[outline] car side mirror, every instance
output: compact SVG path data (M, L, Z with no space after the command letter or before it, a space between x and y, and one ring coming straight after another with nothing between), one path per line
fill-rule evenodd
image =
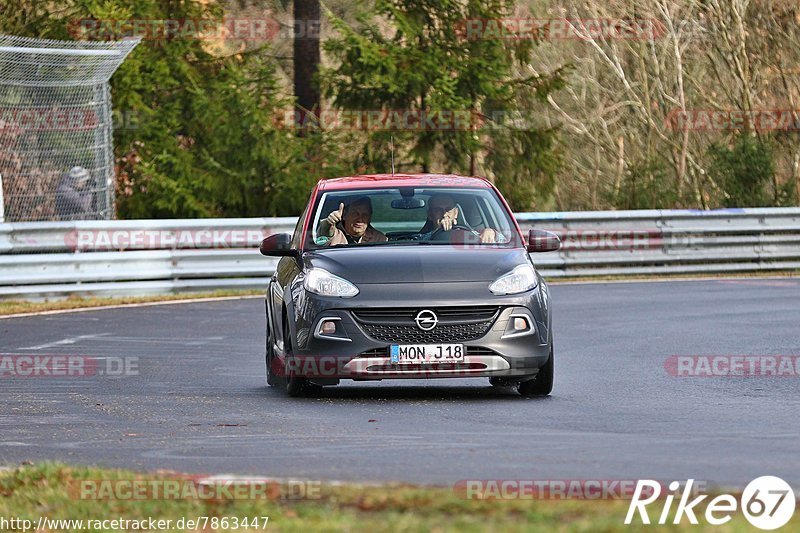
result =
M260 254L267 256L275 256L279 257L292 256L297 256L297 251L291 247L292 236L286 233L280 233L271 235L262 240L260 247Z
M529 229L528 242L526 248L528 253L541 252L549 252L559 250L561 246L561 239L556 233L541 229Z

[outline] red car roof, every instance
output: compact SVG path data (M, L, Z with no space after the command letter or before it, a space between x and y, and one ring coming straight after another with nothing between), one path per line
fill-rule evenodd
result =
M484 178L442 174L374 174L321 180L318 185L319 190L343 190L376 187L382 187L391 188L412 186L417 187L468 187L491 188L491 183Z

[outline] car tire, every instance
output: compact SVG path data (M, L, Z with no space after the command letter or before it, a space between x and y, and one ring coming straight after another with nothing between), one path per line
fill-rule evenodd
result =
M317 395L322 390L321 386L312 383L306 378L294 376L286 378L286 388L288 396L293 397L308 397Z
M525 397L536 397L547 396L552 392L554 379L554 365L553 346L551 343L549 353L549 358L543 367L541 367L537 375L531 380L521 382L518 387L518 393Z
M313 384L306 378L292 375L287 371L285 380L286 390L289 397L301 397L308 396L318 392L322 388ZM288 327L288 323L284 322L284 360L288 363L292 357L293 351L290 331Z
M286 381L275 373L275 364L274 341L270 330L267 334L266 347L266 355L265 359L266 369L266 382L269 387L278 388L285 386Z

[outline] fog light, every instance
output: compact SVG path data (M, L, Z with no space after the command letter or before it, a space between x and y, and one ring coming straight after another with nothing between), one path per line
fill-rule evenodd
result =
M329 335L333 335L336 331L336 323L333 321L323 321L320 329L322 334Z
M536 334L533 318L526 313L520 311L510 315L506 327L505 332L501 338L512 338Z

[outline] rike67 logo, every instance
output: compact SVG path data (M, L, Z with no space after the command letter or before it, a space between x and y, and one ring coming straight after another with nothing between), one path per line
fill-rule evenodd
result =
M663 525L669 523L680 524L685 515L690 524L698 525L698 515L702 516L709 525L722 525L730 521L739 508L751 525L762 530L775 530L787 524L792 517L796 506L796 497L791 487L783 479L773 476L762 476L752 481L747 485L738 501L735 496L728 494L718 495L705 504L705 513L700 513L701 504L708 498L708 494L702 494L691 500L694 480L690 478L679 495L680 483L674 480L668 487L671 494L666 495L663 508L656 523ZM651 480L638 480L624 523L631 524L637 512L642 524L651 524L651 519L647 507L661 497L662 486L659 482ZM672 507L677 495L680 500L672 516Z

